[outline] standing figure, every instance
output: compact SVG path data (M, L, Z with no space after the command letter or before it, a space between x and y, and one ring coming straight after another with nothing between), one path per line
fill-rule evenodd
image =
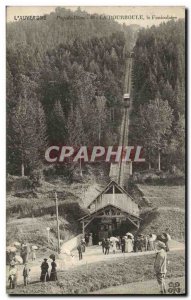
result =
M171 238L170 235L165 232L161 233L163 234L157 235L157 240L161 241L161 242L165 243L166 247L166 251L168 252L169 251L169 247L168 243Z
M125 252L128 253L132 252L133 250L133 242L131 237L129 235L128 237L125 241Z
M36 250L32 248L32 261L35 261L36 259Z
M40 281L44 282L49 281L49 273L48 275L49 264L47 263L47 259L45 258L41 265L41 272Z
M92 246L93 244L92 233L90 233L89 238L89 246Z
M157 246L157 251L158 249L156 256L154 266L155 273L157 280L158 283L160 287L160 290L161 294L165 294L166 293L165 278L167 270L166 269L167 255L166 250L165 252L166 246L164 242L159 241L156 246Z
M87 234L85 234L85 240L86 246L89 246L89 235Z
M28 286L27 285L29 282L29 274L30 270L27 265L27 263L25 263L23 270L23 276L24 282L24 286Z
M79 260L82 260L83 259L82 252L82 246L81 242L80 242L77 247L78 252L79 256Z
M116 241L112 241L111 245L112 247L112 251L115 255L117 249L116 245Z
M102 252L104 253L105 249L105 244L106 242L104 237L101 244L102 248Z
M108 254L109 254L110 245L110 241L108 237L105 242L105 255Z
M57 272L56 268L57 266L55 260L55 258L54 258L51 264L52 269L51 270L50 277L50 281L56 281L57 279Z
M85 252L86 248L86 246L85 239L83 237L81 240L82 250L82 252Z
M152 234L149 234L148 242L149 250L152 251L155 249L154 244L154 240Z
M8 279L10 288L13 289L16 287L17 283L17 269L14 261L11 261L9 269L9 274Z
M125 237L123 237L121 241L121 245L122 253L125 253Z
M21 248L20 255L23 260L23 264L25 264L27 262L28 258L28 248L26 244L24 242L21 246Z
M119 251L121 248L121 239L118 235L117 239L119 240L116 242L116 246Z
M145 251L148 251L148 235L145 235Z

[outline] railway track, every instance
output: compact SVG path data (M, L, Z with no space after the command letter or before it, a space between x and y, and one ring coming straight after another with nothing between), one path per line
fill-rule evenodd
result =
M117 182L122 186L126 185L126 183L131 173L131 163L122 162L122 158L119 163L111 163L110 168L110 173L109 175L111 180L113 180ZM129 145L128 144L128 140L129 124L129 115L132 105L132 100L130 103L130 108L124 108L124 111L121 124L120 131L120 138L119 145L124 147ZM129 57L126 62L126 73L124 81L124 88L123 90L124 94L129 94L131 98L132 82L132 72L133 58ZM123 102L122 105L123 107Z

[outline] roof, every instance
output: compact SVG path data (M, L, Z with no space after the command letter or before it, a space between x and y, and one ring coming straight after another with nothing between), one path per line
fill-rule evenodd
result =
M127 214L131 215L135 217L140 220L142 220L141 218L136 215L132 214L131 214L127 211L126 210L121 208L116 205L112 204L109 203L109 204L102 207L97 210L92 212L93 213L90 213L79 219L78 220L80 221L89 217L93 215L98 212L104 208L108 206L112 206L126 213Z
M107 192L106 191L110 186L114 185L119 189L130 198L135 202L133 198L127 193L125 189L120 186L119 184L114 181L110 181L107 186L103 189L103 191L98 194L88 205L88 207L101 195L105 193L103 192Z

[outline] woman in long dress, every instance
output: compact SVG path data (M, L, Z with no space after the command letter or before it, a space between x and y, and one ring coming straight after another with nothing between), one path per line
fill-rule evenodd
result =
M111 246L113 247L111 248L113 253L115 254L117 249L116 246L116 241L112 241Z
M52 269L51 270L50 277L50 281L56 281L57 279L57 272L56 268L57 266L54 258L51 264Z
M133 250L133 242L131 238L129 236L125 241L125 252L128 253L132 252Z

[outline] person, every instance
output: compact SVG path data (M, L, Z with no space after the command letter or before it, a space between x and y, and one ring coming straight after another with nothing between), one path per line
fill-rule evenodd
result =
M10 288L14 289L16 287L17 283L17 269L16 265L14 261L12 261L10 262L9 273L8 279L10 286Z
M48 275L49 264L47 263L47 259L45 258L41 265L41 272L40 281L44 282L49 281L49 273Z
M157 241L161 241L161 242L165 243L166 247L166 248L167 253L170 249L169 248L169 243L168 243L171 238L169 234L166 233L168 232L163 232L162 234L158 235L157 236Z
M136 236L134 240L134 243L133 248L134 252L138 252L138 236Z
M29 282L29 274L30 270L27 265L27 263L25 263L23 270L23 276L24 282L24 286L28 286L27 285Z
M105 248L105 244L106 242L104 237L101 244L102 246L102 250L104 254Z
M82 246L81 242L80 242L77 247L78 252L79 256L79 260L82 260L83 259L82 252Z
M153 235L151 234L149 234L148 241L148 247L150 251L156 250L155 249Z
M21 248L20 255L23 260L23 264L25 264L27 262L28 258L28 248L26 244L24 242L21 246Z
M116 242L116 246L119 251L121 248L121 240L120 236L117 236L118 241Z
M122 253L125 253L125 237L123 237L121 241L121 245Z
M36 259L36 250L32 248L32 261L35 261Z
M57 266L55 260L55 258L53 258L53 260L51 264L51 268L52 266L50 276L50 281L56 281L57 279L57 272L56 268Z
M110 241L108 237L105 242L105 255L108 254L109 254L110 245Z
M148 235L145 235L145 251L148 251Z
M82 250L82 252L85 252L86 248L86 246L85 239L83 237L81 240Z
M92 246L93 244L92 232L91 234L90 232L89 239L89 246Z
M85 234L85 239L86 247L90 246L89 245L89 235L87 234Z
M164 242L158 241L156 245L157 249L157 252L154 264L154 269L158 284L159 284L160 288L161 295L166 293L165 278L167 270L166 271L167 257L166 246Z
M129 253L133 251L133 242L131 237L129 235L125 241L125 252L128 253Z
M117 249L116 246L116 241L112 241L112 243L111 244L113 253L115 254Z

